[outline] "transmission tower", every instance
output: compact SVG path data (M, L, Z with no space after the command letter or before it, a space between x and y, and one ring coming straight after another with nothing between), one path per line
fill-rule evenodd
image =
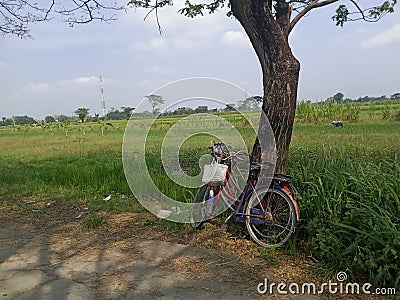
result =
M106 109L104 93L103 86L102 76L100 76L100 86L101 100L101 104L102 116L103 118L106 114Z

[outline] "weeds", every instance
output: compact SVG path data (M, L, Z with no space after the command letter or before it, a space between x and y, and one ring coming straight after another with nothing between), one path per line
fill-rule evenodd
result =
M144 225L149 226L154 226L157 222L155 220L147 219L145 220L144 221Z
M381 156L369 161L362 157L354 157L351 150L343 151L330 151L329 155L322 153L294 153L292 157L295 164L293 171L300 167L301 173L295 174L296 184L301 197L299 202L303 220L306 224L301 233L301 238L307 240L310 251L323 267L333 274L347 269L354 280L368 280L375 285L390 284L398 284L400 279L400 267L398 263L400 256L400 204L399 197L400 161L389 153L381 152Z
M384 120L380 117L385 111L384 105L377 104L372 107L357 105L339 106L333 103L328 106L313 105L311 111L307 111L308 102L299 105L299 111L291 145L289 172L299 192L299 201L302 217L296 232L296 240L291 241L286 249L294 255L303 251L310 252L327 274L345 270L357 281L370 281L377 285L399 286L400 276L399 258L400 252L400 200L399 123L390 119ZM0 158L0 195L16 197L23 196L32 196L66 202L80 202L98 212L83 219L83 225L87 228L98 228L106 223L106 219L100 212L144 211L133 197L125 178L122 165L121 148L124 123L120 122L109 128L104 136L100 136L98 126L81 125L81 131L75 124L64 124L51 130L32 128L18 131L16 127L0 128L1 147ZM175 119L165 119L151 133L148 142L146 161L155 184L165 194L179 201L188 202L192 200L195 190L182 187L170 180L162 167L159 151L164 135ZM208 153L209 135L200 135L185 141L180 152L180 163L185 172L191 175L197 175L199 171L198 160L204 154ZM143 224L150 226L161 223L169 230L180 230L181 226L165 221L146 219ZM247 127L238 129L244 137L250 149L254 138ZM359 122L349 122L342 128L333 128L330 122L332 118ZM268 259L275 255L270 250L260 249L260 255ZM232 114L225 116L235 123L242 124L243 120ZM3 199L0 206L10 208L11 204ZM109 195L113 198L109 201L103 201L104 195ZM147 120L139 120L136 126L140 126ZM369 120L362 119L369 116Z
M103 215L98 214L94 214L87 217L83 220L83 224L85 228L90 229L95 229L99 227L104 225L106 222L106 217Z
M275 266L278 264L277 255L279 255L279 251L275 248L271 248L259 247L258 249L260 257L267 261L269 266Z

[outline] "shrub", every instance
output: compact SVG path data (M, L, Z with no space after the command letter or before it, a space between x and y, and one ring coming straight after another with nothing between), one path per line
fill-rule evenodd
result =
M400 121L400 111L398 111L395 116L396 121Z
M299 203L305 225L303 234L308 243L312 255L327 272L330 277L340 271L345 271L357 282L370 282L376 286L381 285L398 287L400 283L400 214L400 188L398 182L400 175L400 162L395 158L382 157L369 162L361 157L350 157L350 153L332 152L328 155L324 153L302 153L299 161L295 163L296 183L301 197Z

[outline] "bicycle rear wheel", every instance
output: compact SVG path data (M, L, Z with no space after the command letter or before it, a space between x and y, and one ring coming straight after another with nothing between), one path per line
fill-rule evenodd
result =
M190 221L191 225L193 228L197 228L201 226L204 221L206 220L208 212L207 207L207 203L206 203L209 198L210 188L211 187L207 185L203 185L203 186L199 188L194 198L191 213Z
M251 237L257 244L269 248L282 246L288 241L293 234L295 230L297 222L295 208L289 196L284 192L275 188L261 188L254 192L246 208L246 226Z

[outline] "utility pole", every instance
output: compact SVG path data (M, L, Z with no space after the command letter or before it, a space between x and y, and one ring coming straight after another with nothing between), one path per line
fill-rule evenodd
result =
M101 103L102 117L105 117L106 113L106 109L104 93L103 87L102 76L100 76L100 87L101 99Z

